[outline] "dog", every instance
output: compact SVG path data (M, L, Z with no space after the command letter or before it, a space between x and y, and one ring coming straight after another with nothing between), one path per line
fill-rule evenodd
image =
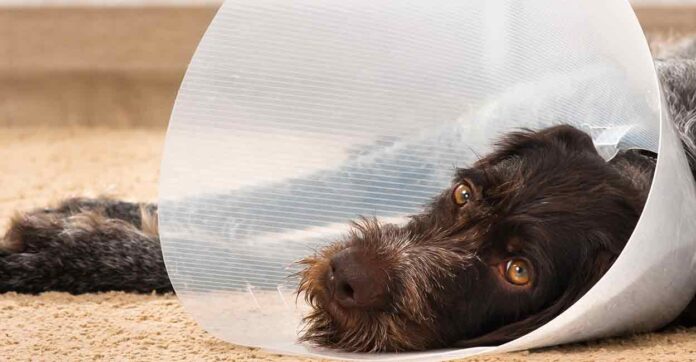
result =
M410 351L446 347L502 343L517 338L546 323L574 303L601 278L621 252L641 215L655 169L657 154L640 150L622 151L607 163L597 152L589 135L571 126L562 125L540 130L519 130L505 135L491 152L469 167L456 170L450 187L442 191L422 213L412 216L405 225L386 224L366 217L353 222L352 232L302 260L298 291L312 307L306 318L301 340L316 345L356 352ZM113 290L148 293L173 291L163 262L157 227L157 205L125 202L116 200L73 198L54 207L16 214L0 243L0 292L38 293L55 290L77 294ZM657 60L657 68L672 117L680 133L692 170L696 170L696 60L682 52L666 60ZM689 325L693 322L696 309L693 302L677 321Z
M405 226L382 224L372 219L364 219L354 223L352 232L343 240L328 246L314 256L305 259L300 286L313 310L305 319L307 326L303 339L316 344L361 352L421 350L455 345L496 344L516 338L542 325L577 301L610 267L631 235L643 208L655 164L654 155L639 151L625 151L607 163L597 152L589 135L569 126L558 126L535 132L513 132L502 139L493 152L470 167L457 170L451 187L438 196L423 213L413 216Z

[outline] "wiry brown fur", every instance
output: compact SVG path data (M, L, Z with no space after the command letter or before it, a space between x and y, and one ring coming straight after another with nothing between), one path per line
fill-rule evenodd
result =
M301 340L308 341L324 340L333 347L348 350L378 351L385 350L417 350L426 348L433 343L442 343L436 326L424 306L437 302L445 287L442 282L453 277L453 269L471 262L469 253L465 253L466 241L449 240L452 247L436 247L408 248L416 236L411 230L402 229L388 224L381 224L375 219L364 218L353 224L353 228L346 240L326 247L317 255L304 259L301 263L307 266L302 274L299 290L305 292L305 299L315 309L303 319L308 323ZM325 281L329 258L349 245L359 245L369 249L374 262L380 264L379 268L390 270L389 281L390 295L401 295L398 299L392 300L388 309L360 314L348 313L334 303L326 303L329 297L321 286ZM434 231L431 237L447 242L445 238L446 230ZM392 240L392 243L379 243L380 240ZM407 337L418 333L419 339ZM334 333L337 327L342 333ZM469 248L476 248L473 243Z
M159 225L158 221L159 219L158 214L153 207L148 207L145 205L140 205L139 209L140 213L140 228L142 232L146 235L150 237L159 238Z
M0 253L0 292L10 291L36 293L52 290L82 293L109 290L119 290L143 292L166 292L172 290L162 258L156 226L157 209L155 205L130 203L102 198L96 199L75 198L64 201L54 208L40 209L25 213L18 214L11 220L10 227L2 239Z

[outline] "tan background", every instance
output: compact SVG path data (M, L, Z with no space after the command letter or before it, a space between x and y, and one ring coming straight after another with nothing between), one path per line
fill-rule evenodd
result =
M197 6L184 6L174 7L151 6L147 7L15 7L0 7L0 126L75 125L122 127L165 127L182 77L199 40L216 11L215 7ZM696 7L652 7L637 9L638 15L645 29L650 33L683 33L696 31Z
M215 12L213 7L150 7L143 8L0 8L0 228L15 210L39 207L68 196L105 194L137 200L156 200L158 172L165 127L181 77L200 37ZM144 360L240 360L281 359L274 355L224 343L205 333L184 312L174 296L149 296L114 293L78 296L50 292L40 296L24 296L11 293L0 296L0 360ZM696 330L672 330L664 332L574 345L489 358L482 360L648 360L673 361L696 360ZM639 8L639 17L652 36L665 37L696 31L696 10L689 8Z
M0 109L0 125L24 126L33 125L89 125L166 127L178 86L198 42L217 9L206 7L83 8L0 8Z

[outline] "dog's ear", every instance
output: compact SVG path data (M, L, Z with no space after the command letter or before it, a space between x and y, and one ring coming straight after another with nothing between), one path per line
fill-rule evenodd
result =
M575 303L578 300L602 277L611 266L618 255L605 249L595 254L596 258L588 257L583 266L583 271L576 274L574 278L570 282L567 290L549 306L537 313L519 321L507 325L479 337L458 342L456 346L462 347L493 346L502 344L520 337L540 327L553 319Z
M543 130L539 132L539 135L543 137L547 140L555 143L568 150L585 151L597 154L597 152L592 139L590 135L576 128L569 125L561 125L555 126Z
M532 150L541 150L542 152L567 153L586 152L594 155L599 156L591 138L588 134L578 129L568 125L558 125L538 131L534 131L527 129L517 132L510 132L496 144L495 150L486 157L478 161L476 165L483 166L487 164L493 164L504 159L508 159Z

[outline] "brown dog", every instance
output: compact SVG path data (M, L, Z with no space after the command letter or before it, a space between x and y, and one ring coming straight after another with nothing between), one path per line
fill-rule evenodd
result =
M315 310L304 319L307 325L303 340L352 351L405 351L451 346L457 343L498 343L521 336L553 318L583 295L609 268L629 238L639 218L649 188L655 161L653 155L636 151L624 152L608 163L600 157L588 135L569 126L558 126L538 132L512 132L500 142L494 152L476 162L472 167L458 170L450 187L437 197L424 213L414 216L402 227L367 219L356 222L350 235L301 262L306 266L299 287Z

